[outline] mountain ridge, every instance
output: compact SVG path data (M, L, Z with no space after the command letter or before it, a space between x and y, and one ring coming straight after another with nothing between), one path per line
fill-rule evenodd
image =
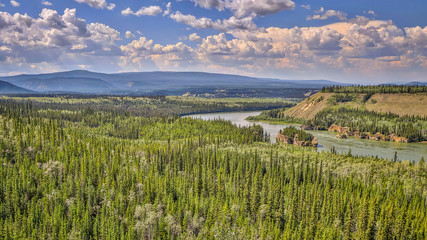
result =
M34 91L29 90L4 81L0 81L0 94L23 94L34 93Z
M197 89L197 94L210 93L217 90L226 89L246 89L244 91L248 91L248 89L300 89L295 91L301 92L298 96L302 97L311 89L319 89L325 86L340 85L347 85L342 83L325 80L285 80L270 78L261 78L231 74L202 72L196 72L192 71L186 72L164 71L140 72L106 73L101 73L84 70L73 70L61 72L37 74L26 74L0 77L1 80L36 91L43 92L55 91L66 92L89 93L87 92L112 94L113 93L128 94L148 94L161 91L176 94L184 92L188 90ZM108 83L111 87L106 87Z

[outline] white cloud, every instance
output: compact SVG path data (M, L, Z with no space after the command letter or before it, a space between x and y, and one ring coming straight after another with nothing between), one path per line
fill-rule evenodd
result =
M5 4L1 3L0 2L0 7L5 7Z
M320 9L313 11L316 13L323 13L325 11L323 5Z
M309 10L311 9L311 5L307 4L308 5L300 5L301 7L306 9Z
M208 9L212 8L216 8L220 10L223 10L225 5L225 2L221 0L192 0L195 2L196 6L200 6L200 7Z
M0 49L0 51L7 52L12 52L12 49L9 47L5 46L1 46Z
M195 57L195 53L192 48L180 42L173 45L168 45L154 44L154 40L149 40L143 36L138 39L133 41L127 45L120 47L124 54L121 58L122 60L122 67L133 69L137 69L146 68L147 65L150 66L154 63L158 68L163 70L180 69L184 67L193 66L193 60Z
M171 2L168 2L166 6L166 10L164 11L163 16L169 15L171 12L172 6Z
M133 11L129 8L127 8L121 11L121 14L125 16L131 15L140 16L147 15L151 16L155 16L162 12L162 9L158 6L150 6L148 7L143 7L139 9L139 10L135 12Z
M108 10L112 10L117 6L113 3L110 3L111 4L108 4L107 8Z
M220 10L228 9L233 12L235 17L240 18L251 15L258 16L264 16L269 14L273 14L285 10L294 9L295 5L294 1L288 0L191 0L196 3L194 5L209 9L212 8L216 8Z
M332 17L336 17L340 20L342 21L346 21L347 19L347 14L343 12L335 10L330 10L324 11L323 6L321 9L316 12L320 13L324 13L322 15L318 14L311 16L309 16L305 19L310 20L324 20L328 19Z
M265 16L263 15L273 14L285 10L294 9L295 5L294 1L288 0L257 0L259 1L251 0L234 0L229 3L231 9L234 13L236 17L242 17L251 14L255 14L259 16Z
M139 37L128 44L120 46L120 32L102 23L88 23L83 19L76 17L76 9L67 9L62 13L49 9L43 9L38 17L32 17L27 14L0 12L0 72L50 71L77 68L81 65L91 70L109 71L128 70L136 71L157 69L168 70L226 71L231 73L288 78L300 78L321 77L339 80L347 79L351 76L376 78L380 76L390 81L409 76L425 76L427 72L427 27L413 27L401 29L390 21L371 20L365 17L359 16L349 20L319 27L305 27L283 28L275 27L257 28L253 21L254 16L239 18L233 16L229 19L215 20L208 18L201 18L176 12L168 16L176 21L197 28L211 28L226 32L202 38L195 31L184 39L197 42L189 46L181 42L166 44L160 44L144 37ZM141 31L127 31L122 36L133 39ZM328 10L324 10L320 15L327 14Z
M373 10L369 10L368 13L369 14L373 15L371 16L376 16L376 14Z
M365 25L369 23L371 20L369 18L362 16L357 15L355 18L351 19L348 20L348 22L357 24L361 25Z
M107 55L113 58L122 54L116 43L120 40L120 33L106 25L99 23L93 23L87 24L85 20L76 17L76 9L66 9L61 16L57 11L49 9L43 9L38 18L32 18L26 14L22 14L16 13L12 15L6 12L0 12L0 23L5 23L0 25L0 46L4 46L4 49L12 49L12 51L6 53L4 58L0 60L0 71L6 68L13 69L36 64L38 66L42 63L48 63L53 66L61 65L72 66L79 62L105 63L108 60L104 57Z
M198 35L196 34L198 33L193 33L189 35L188 38L190 41L198 41L196 42L202 41L202 38Z
M238 74L294 78L317 78L321 77L338 80L381 79L385 81L399 80L404 77L408 79L408 72L412 76L425 76L427 69L427 27L419 27L400 29L391 22L383 21L374 21L360 16L345 22L337 23L320 27L305 27L283 28L273 27L255 29L250 31L243 29L233 29L228 31L233 37L229 38L223 33L202 38L194 33L182 39L201 42L196 47L192 48L180 42L174 45L163 46L143 37L127 45L121 47L124 54L121 58L123 68L135 70L151 69L152 65L162 70L190 70L226 72ZM214 21L207 19L199 19L188 16L188 23L200 28L213 27Z
M42 1L41 4L47 6L52 6L53 4L51 2L47 1Z
M19 7L20 5L20 3L14 0L11 0L10 2L13 7Z
M128 38L135 38L135 35L130 31L126 31L125 35L127 39Z
M106 0L73 0L79 3L83 3L87 4L92 7L96 8L103 9L107 8L108 10L112 10L117 6L113 3L107 3Z
M230 29L247 29L252 30L257 29L257 26L254 24L252 16L245 17L240 19L233 16L228 19L218 20L213 20L209 18L204 17L200 18L196 18L196 17L190 14L186 15L178 11L170 15L170 17L177 22L188 25L194 28L201 29L212 28L221 31L226 31Z

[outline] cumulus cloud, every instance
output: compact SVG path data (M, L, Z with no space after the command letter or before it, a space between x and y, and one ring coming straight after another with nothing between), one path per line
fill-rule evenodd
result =
M273 14L285 10L294 9L295 5L294 1L288 0L256 0L258 1L252 0L236 0L228 2L228 6L234 13L236 17L241 17L246 16L250 14L254 14L258 16L264 16L269 14Z
M191 65L193 65L193 61L195 52L192 48L180 42L168 45L155 44L153 40L150 40L144 37L140 37L139 39L133 41L127 45L121 46L124 56L121 57L122 61L121 65L125 68L140 68L153 63L154 62L157 67L164 70L174 69Z
M104 9L107 8L108 10L112 10L117 6L113 3L107 3L106 0L74 0L79 3L83 3L87 4L92 7L100 9Z
M14 0L11 0L10 2L13 7L19 7L20 5L20 3Z
M63 66L76 68L80 65L96 71L96 65L101 69L138 71L151 69L174 70L225 71L232 73L265 76L277 76L301 78L322 77L338 80L342 77L351 75L359 77L370 76L380 73L391 80L403 76L407 73L423 77L427 71L427 27L417 27L399 28L390 21L371 20L366 17L360 16L345 21L318 27L304 27L282 28L277 27L257 28L253 21L253 15L241 18L233 16L228 19L216 20L201 18L176 12L168 15L171 19L195 28L206 29L216 29L223 32L201 38L196 32L189 35L184 39L197 42L189 46L181 42L166 44L160 44L148 38L139 36L128 44L120 45L120 32L102 23L88 23L83 19L76 17L76 9L67 9L62 13L49 9L43 9L38 17L32 17L27 14L0 12L0 72L21 72L35 69L46 70L62 70ZM126 31L122 36L132 38L142 33ZM320 15L328 14L328 10L321 9Z
M92 23L88 24L85 20L77 17L75 9L66 9L62 15L55 10L47 9L43 9L38 18L33 18L25 14L16 13L12 15L6 12L0 12L0 23L0 46L4 46L4 49L12 49L12 51L8 52L2 62L2 68L9 66L16 67L27 64L45 63L70 65L76 58L76 54L79 56L86 56L79 60L96 61L92 59L101 56L118 56L122 54L116 43L120 40L120 33L106 25L99 23ZM103 62L102 58L97 62ZM20 65L15 65L18 61Z
M201 37L196 34L198 33L193 33L189 35L188 39L191 41L198 41L196 42L202 41L202 38Z
M323 7L319 10L315 12L320 13L324 13L322 14L318 14L311 16L309 16L305 19L310 20L324 20L328 19L332 17L335 17L342 21L346 21L347 19L347 14L343 12L335 10L329 10L325 11Z
M295 5L294 1L288 0L191 0L196 4L194 5L209 9L212 8L217 8L218 10L222 10L227 9L233 12L235 17L240 18L251 15L258 16L264 16L269 14L273 14L285 10L294 9Z
M170 15L170 17L177 22L188 25L194 28L201 29L212 28L221 31L225 31L231 29L244 29L253 30L258 28L253 21L253 17L249 16L244 18L237 18L233 16L228 19L219 20L213 20L209 18L204 17L200 18L196 18L195 16L188 14L183 14L178 11Z
M171 12L172 6L171 2L168 2L166 6L166 10L164 11L163 16L169 15Z
M143 7L139 9L139 10L135 12L133 11L129 8L127 8L121 11L121 14L125 16L131 15L140 16L147 15L151 16L155 16L162 12L162 9L158 6L150 6L148 7Z
M218 10L223 10L225 5L225 2L221 0L192 0L195 2L196 6L200 6L200 7L208 9L215 8L220 9Z
M53 4L51 2L47 1L42 1L41 4L47 6L52 6Z
M135 38L135 35L130 31L126 31L125 36L127 38Z
M348 20L351 24L352 23L362 25L364 25L368 24L371 20L369 18L362 16L357 15L355 18Z
M166 69L170 66L188 66L191 61L191 67L204 71L225 71L244 74L280 74L287 73L287 76L306 77L310 74L340 77L349 74L360 77L364 74L369 77L373 72L393 72L394 77L401 76L396 73L396 69L427 69L427 27L423 28L419 27L400 29L391 22L381 21L367 21L364 17L352 21L333 24L320 27L305 27L283 28L273 27L251 31L236 29L229 32L234 36L230 39L223 33L202 38L196 34L192 34L184 39L201 41L194 49L181 43L168 46L173 50L173 54L167 51L165 47L145 38L141 38L122 48L126 55L122 57L123 65L131 64L143 66L148 61L152 61L161 69Z

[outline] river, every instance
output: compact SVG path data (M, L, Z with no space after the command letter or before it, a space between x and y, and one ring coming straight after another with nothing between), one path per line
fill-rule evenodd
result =
M419 162L422 156L427 160L427 144L421 143L400 143L359 139L352 137L345 139L338 139L335 133L324 131L308 131L318 138L319 144L318 151L329 151L333 146L337 152L341 152L348 153L350 150L353 155L370 156L376 156L383 158L393 159L396 151L398 160L407 160ZM276 142L275 138L279 130L291 125L251 121L245 120L247 117L259 115L260 111L255 112L241 112L221 113L199 114L190 115L187 117L200 118L206 120L218 119L219 118L230 121L237 126L245 126L252 125L255 123L262 126L264 130L270 135L272 144Z

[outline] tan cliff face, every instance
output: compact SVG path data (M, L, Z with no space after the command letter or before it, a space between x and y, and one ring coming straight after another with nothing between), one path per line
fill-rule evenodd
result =
M358 131L350 131L348 127L344 127L336 125L331 125L327 130L331 132L335 132L340 133L336 136L339 138L343 138L342 139L349 137L347 136L353 136L357 138L364 139L368 139L378 141L390 141L406 143L410 142L410 140L404 137L400 137L395 134L391 134L387 136L383 134L377 133L373 134L368 132L359 133Z
M293 139L288 137L289 136L284 135L279 132L276 138L277 140L278 141L285 144L291 144L299 146L310 146L317 147L318 143L318 140L315 136L314 139L310 142L305 141L301 141L298 139L298 135L295 135L295 137Z
M291 141L293 140L288 137L284 135L279 132L276 138L279 141L286 144L290 144L294 143Z
M337 125L331 125L328 130L328 131L333 132L344 133L349 131L349 128L347 127L341 127Z
M402 137L398 137L398 136L394 134L390 134L389 137L390 137L390 141L399 142L407 143L410 142L407 138Z
M328 107L327 100L328 99L332 96L333 96L333 93L316 93L285 112L286 114L287 115L292 117L297 118L308 120L309 119L313 119L316 114L325 108Z

